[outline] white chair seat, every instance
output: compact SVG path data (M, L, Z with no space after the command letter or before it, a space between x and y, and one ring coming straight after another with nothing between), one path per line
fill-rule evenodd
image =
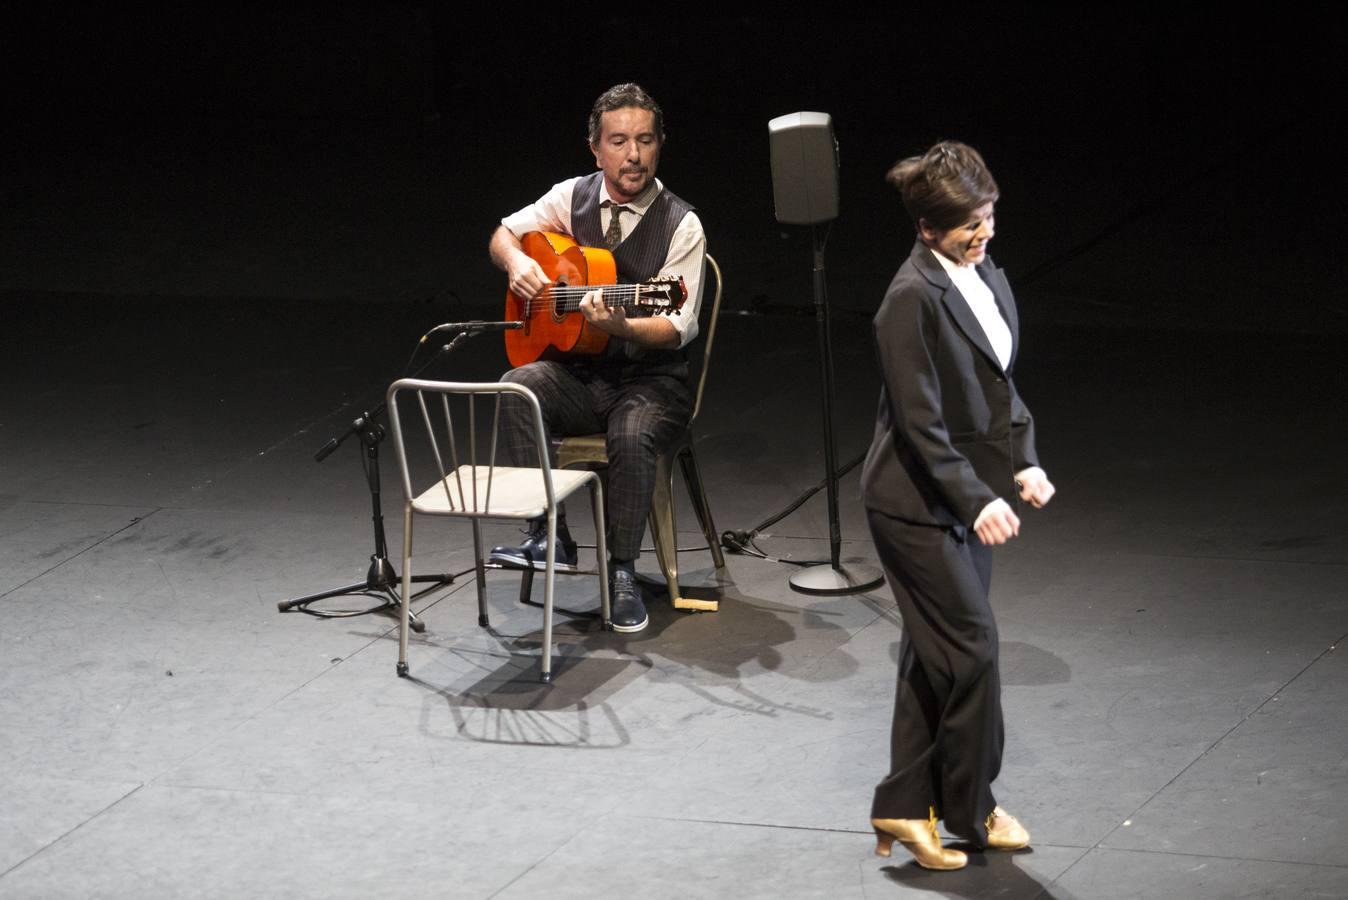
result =
M540 468L502 467L462 465L442 481L434 484L414 499L413 508L417 513L433 515L471 515L486 518L540 518L547 514L547 495ZM551 476L557 500L561 501L587 482L590 473L583 471L551 470Z

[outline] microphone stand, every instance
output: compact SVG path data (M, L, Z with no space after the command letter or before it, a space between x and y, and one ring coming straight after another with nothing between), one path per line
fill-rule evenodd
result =
M824 262L825 239L821 239L817 225L812 225L813 259L813 290L819 342L822 389L822 408L827 476L827 497L831 547L830 562L801 569L789 577L789 585L796 591L809 594L843 594L864 592L882 584L882 573L875 567L851 563L845 568L840 561L841 537L837 494L838 474L835 462L835 441L832 410L834 371L831 350L831 337Z
M321 462L330 455L349 437L358 436L365 449L365 467L371 500L374 546L365 580L279 602L278 610L284 613L293 609L320 617L340 618L379 612L395 615L401 610L400 579L388 556L386 536L382 511L379 448L387 433L375 420L386 410L386 401L382 401L372 412L363 412L341 436L330 440L314 454L314 462ZM442 331L457 331L455 337L411 374L417 376L439 358L456 350L469 339L485 333L521 328L523 322L493 322L473 321L464 323L448 323L434 328L420 339L423 344L432 334ZM334 596L371 595L382 597L384 602L368 609L345 612L333 612L308 609L308 604ZM455 576L449 573L411 576L411 582L430 585L414 594L407 601L454 582ZM410 628L424 634L425 624L409 608Z

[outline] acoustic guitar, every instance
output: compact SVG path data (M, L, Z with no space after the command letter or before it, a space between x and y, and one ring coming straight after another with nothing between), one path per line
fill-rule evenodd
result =
M551 232L527 232L521 239L522 250L541 266L551 285L533 299L527 301L508 290L504 319L523 321L523 328L505 331L506 352L512 368L539 360L563 359L577 355L594 355L603 351L610 335L587 322L578 307L582 297L602 285L604 304L610 307L621 306L627 311L644 310L666 315L682 308L688 292L681 276L658 276L640 284L617 284L616 264L611 253L606 249L582 246L569 236Z

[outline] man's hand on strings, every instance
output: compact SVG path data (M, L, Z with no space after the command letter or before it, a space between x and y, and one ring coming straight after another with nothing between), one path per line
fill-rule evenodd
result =
M624 308L620 305L609 306L604 303L602 290L598 289L586 293L580 302L579 307L586 320L603 331L616 336L627 337L631 329Z
M550 283L540 264L526 254L520 252L511 256L510 263L507 272L509 290L522 300L530 300L538 296Z

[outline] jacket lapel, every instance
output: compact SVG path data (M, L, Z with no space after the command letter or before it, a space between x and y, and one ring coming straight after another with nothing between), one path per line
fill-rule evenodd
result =
M911 255L914 264L939 294L941 301L952 318L968 340L979 350L999 372L1002 368L977 318L931 250L918 240ZM1013 352L1012 359L1014 355L1016 329L1012 323ZM993 286L1000 307L1003 301Z

